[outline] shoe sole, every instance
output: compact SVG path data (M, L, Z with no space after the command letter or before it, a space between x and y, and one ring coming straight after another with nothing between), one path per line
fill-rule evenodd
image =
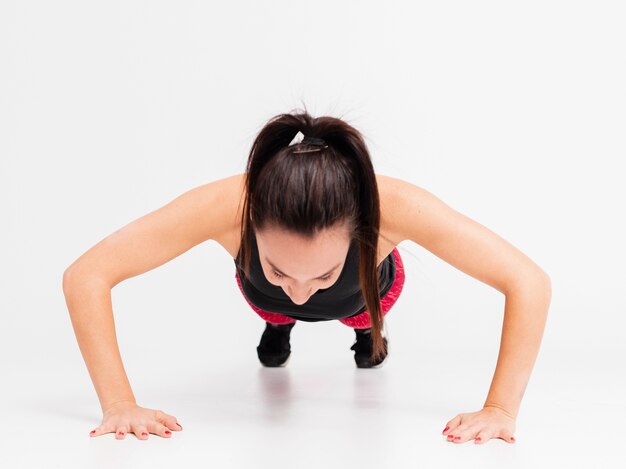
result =
M272 368L277 367L284 367L288 364L291 357L291 353L284 362L279 364L280 363L272 362L264 363L262 360L261 363L264 367L268 367Z
M384 365L388 358L389 354L389 350L388 349L387 354L379 364L372 366L370 365L369 358L361 358L363 357L356 358L355 356L355 360L357 368L380 368ZM384 335L383 338L385 341L388 348L388 341L387 339Z
M386 362L386 357L385 360L383 360L380 364L370 367L371 368L379 368L383 367L383 366Z
M371 366L367 363L357 363L357 368L365 369L370 368L380 368L386 363L387 359L386 357L381 363L377 364L378 365Z

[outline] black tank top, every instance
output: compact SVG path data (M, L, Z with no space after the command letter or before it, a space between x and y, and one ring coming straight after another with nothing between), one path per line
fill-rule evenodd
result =
M246 279L243 270L239 268L240 251L234 260L241 282L243 291L250 302L264 311L283 314L294 319L312 322L345 318L355 316L363 312L367 309L360 289L358 272L360 255L358 241L352 240L342 271L334 284L327 288L318 290L302 305L295 305L281 287L271 284L265 276L260 262L256 237L252 231L252 249L250 263L250 277ZM396 269L395 260L391 252L378 267L379 277L379 290L381 299L390 289L395 279Z

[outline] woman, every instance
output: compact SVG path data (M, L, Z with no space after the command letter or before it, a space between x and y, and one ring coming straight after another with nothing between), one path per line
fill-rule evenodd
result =
M383 333L383 320L404 286L404 268L396 245L405 239L414 241L457 268L507 294L501 349L494 379L483 408L477 412L460 414L448 422L443 432L454 443L502 438L512 443L517 411L538 351L551 294L550 279L533 261L493 232L450 208L430 192L402 180L375 174L370 156L361 134L346 122L332 117L313 118L306 112L279 115L267 122L253 142L245 173L209 183L184 193L165 206L138 219L107 237L76 260L64 273L63 286L77 340L95 386L103 411L103 421L90 435L95 436L114 431L119 440L129 431L144 440L151 433L166 437L182 429L174 416L136 405L116 344L110 292L115 284L161 265L205 240L214 239L234 257L236 282L250 307L267 323L256 353L265 366L285 366L290 355L290 331L297 321L337 320L355 330L354 359L359 368L379 367L387 357L387 339Z

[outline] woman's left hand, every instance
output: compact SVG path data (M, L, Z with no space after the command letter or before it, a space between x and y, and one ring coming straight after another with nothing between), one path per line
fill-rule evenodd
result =
M448 436L448 442L461 443L475 438L475 443L481 444L492 438L500 438L510 443L514 443L515 439L513 435L515 431L515 418L506 411L497 407L485 406L480 411L469 413L463 413L459 414L447 423L446 428L442 433Z

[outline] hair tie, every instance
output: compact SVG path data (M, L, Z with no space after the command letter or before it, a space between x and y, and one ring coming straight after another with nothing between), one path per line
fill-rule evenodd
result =
M301 150L293 151L293 153L303 153L319 151L323 148L327 148L328 146L324 139L306 136L299 130L288 146L296 145L301 144L307 144L317 146L319 147L317 148L305 150Z

